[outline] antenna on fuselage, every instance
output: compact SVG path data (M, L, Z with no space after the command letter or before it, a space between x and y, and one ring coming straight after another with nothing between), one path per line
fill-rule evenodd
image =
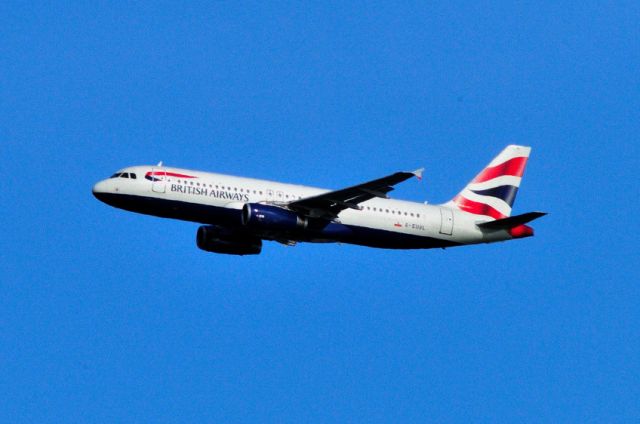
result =
M163 165L163 161L159 161L157 165L158 167L162 167Z

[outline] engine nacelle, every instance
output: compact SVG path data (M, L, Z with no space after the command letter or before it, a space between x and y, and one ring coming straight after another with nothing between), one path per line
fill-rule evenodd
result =
M294 212L280 207L269 205L250 203L244 205L242 212L242 224L249 228L267 231L271 230L276 231L291 231L305 229L308 223L306 218L300 216Z
M238 255L245 255L260 254L262 246L262 240L258 238L237 233L224 228L213 226L202 226L198 228L196 239L197 246L201 249L209 252Z

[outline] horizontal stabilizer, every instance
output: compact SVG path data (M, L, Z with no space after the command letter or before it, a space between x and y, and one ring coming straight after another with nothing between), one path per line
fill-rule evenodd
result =
M527 223L531 221L541 217L547 214L546 212L531 212L523 214L505 218L481 223L476 225L481 229L496 230L505 229L507 230Z

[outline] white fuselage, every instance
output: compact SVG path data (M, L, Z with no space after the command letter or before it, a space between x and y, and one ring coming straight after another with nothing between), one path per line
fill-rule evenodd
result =
M244 204L264 204L286 207L287 203L328 192L324 189L257 179L175 168L147 166L133 166L118 171L117 176L98 182L93 190L95 196L106 203L119 208L141 213L233 228L242 228L240 215ZM383 198L373 198L359 204L360 210L348 209L341 211L325 230L295 233L259 232L257 237L281 241L342 242L378 247L401 248L419 248L442 247L507 240L512 238L506 230L484 231L475 224L484 221L478 216L450 207Z

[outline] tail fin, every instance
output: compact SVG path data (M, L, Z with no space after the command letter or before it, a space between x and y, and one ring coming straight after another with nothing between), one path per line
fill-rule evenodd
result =
M531 149L530 147L514 145L509 145L494 159L457 195L445 205L474 214L499 219L510 217L512 208L525 168Z

